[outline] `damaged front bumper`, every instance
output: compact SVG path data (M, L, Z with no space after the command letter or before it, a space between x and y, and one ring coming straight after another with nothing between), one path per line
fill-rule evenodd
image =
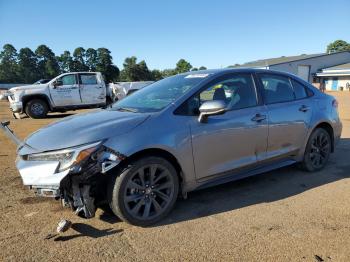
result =
M56 151L40 152L24 142L14 135L13 131L9 127L10 122L0 122L0 127L5 133L18 147L18 156L16 161L16 165L23 180L23 184L33 190L38 196L60 198L64 204L70 206L79 215L89 218L94 217L97 203L106 199L106 189L108 185L109 177L107 173L127 157L120 153L103 145L103 141L86 144L71 148Z
M106 199L106 189L109 177L106 173L119 164L124 159L123 155L106 147L101 144L100 146L78 165L73 165L69 168L61 172L57 172L60 163L57 161L34 161L26 160L27 157L19 156L15 163L23 180L23 184L34 190L38 196L51 197L63 200L64 205L69 206L79 215L88 218L94 217L96 209L96 205Z

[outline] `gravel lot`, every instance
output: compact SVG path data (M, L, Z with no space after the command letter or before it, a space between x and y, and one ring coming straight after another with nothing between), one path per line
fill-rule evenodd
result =
M37 198L23 186L14 164L15 158L15 146L0 132L0 261L48 261L77 260L160 261L209 260L254 261L349 261L350 255L350 131L350 92L333 93L338 98L344 127L342 139L326 168L321 173L304 173L293 167L284 168L258 176L200 191L190 193L188 200L179 200L173 212L160 224L147 228L134 227L119 221L107 208L103 210L99 209L95 218L87 220L74 216L70 210L62 208L59 202L44 198ZM43 120L24 119L11 121L11 126L17 135L23 138L43 126L62 117L62 113ZM63 234L46 239L48 235L55 233L57 223L62 217L74 222L72 229ZM7 102L0 102L0 120L12 119Z

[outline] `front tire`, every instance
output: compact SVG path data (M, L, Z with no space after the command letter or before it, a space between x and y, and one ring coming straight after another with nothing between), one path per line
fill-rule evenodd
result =
M310 136L305 151L303 160L301 164L302 168L307 171L311 172L318 171L324 168L328 161L330 156L331 150L331 139L329 133L325 129L321 128L316 128Z
M47 104L44 100L40 99L33 99L28 102L25 107L25 111L28 116L34 119L45 118L48 112L48 106Z
M179 183L177 173L173 165L163 158L157 157L144 157L133 162L119 176L115 176L110 184L108 195L110 206L115 215L124 221L137 226L147 226L156 223L167 215L172 209L177 199L179 188Z

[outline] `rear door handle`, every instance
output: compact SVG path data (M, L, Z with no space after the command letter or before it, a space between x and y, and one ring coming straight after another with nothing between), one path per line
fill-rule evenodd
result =
M304 112L306 112L311 108L305 105L302 105L299 109L299 111Z
M266 119L266 115L256 114L251 120L256 122L260 122Z

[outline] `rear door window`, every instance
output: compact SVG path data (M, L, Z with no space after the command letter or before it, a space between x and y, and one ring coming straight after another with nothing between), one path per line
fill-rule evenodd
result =
M294 92L288 77L280 76L281 75L267 74L259 74L259 76L263 86L265 103L267 104L271 104L285 102L292 101L295 99Z
M94 74L82 74L78 75L80 76L80 83L83 85L96 85L97 83L96 75Z

